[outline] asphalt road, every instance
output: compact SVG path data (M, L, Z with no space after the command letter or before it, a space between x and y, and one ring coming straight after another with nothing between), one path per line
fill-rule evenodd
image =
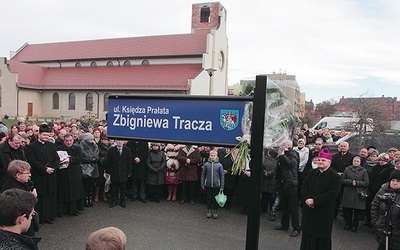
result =
M105 202L96 203L93 208L86 209L83 213L76 217L67 215L63 218L56 218L54 225L44 224L36 235L43 238L39 244L39 249L85 249L85 242L90 233L103 227L114 226L124 231L128 238L127 249L153 249L188 249L192 250L199 249L245 249L246 241L246 234L247 216L240 213L240 206L233 206L231 210L219 209L220 219L209 219L205 218L206 210L205 205L198 203L194 205L186 204L181 205L177 202L172 202L163 200L158 204L153 202L145 204L139 201L132 202L128 199L126 209L119 206L110 209ZM376 249L377 245L372 234L368 232L368 228L360 224L358 233L353 233L342 229L344 222L343 218L336 218L332 235L333 249ZM273 249L280 250L299 249L301 236L295 238L289 237L290 232L276 231L272 228L279 224L279 220L272 222L268 221L265 214L262 214L259 241L259 249Z

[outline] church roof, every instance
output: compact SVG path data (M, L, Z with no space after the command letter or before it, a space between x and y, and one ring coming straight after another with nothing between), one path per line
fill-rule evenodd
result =
M17 85L22 88L37 89L104 89L127 90L158 90L162 89L175 90L189 90L188 79L194 79L202 70L202 64L184 64L162 65L147 65L125 66L80 67L50 68L9 60L8 63L11 71L18 74L18 81Z
M201 55L206 52L207 38L207 34L199 32L199 33L153 36L125 38L121 38L94 40L65 42L38 44L28 44L22 47L12 59L21 62L71 61L80 60L123 58L133 58L170 57Z

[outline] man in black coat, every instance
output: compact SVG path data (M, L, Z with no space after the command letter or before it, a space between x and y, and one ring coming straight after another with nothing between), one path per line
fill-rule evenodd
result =
M34 195L26 191L19 189L10 189L1 194L0 195L0 228L1 226L0 235L0 249L38 249L37 245L40 240L40 238L23 235L20 233L25 232L29 229L34 211L34 206L37 200Z
M131 177L132 183L132 201L136 200L139 196L142 202L146 203L145 180L146 182L146 162L148 154L149 148L148 143L149 142L145 141L129 140L126 145L131 151L133 161L132 168L132 179Z
M333 155L332 158L332 162L331 166L333 170L334 170L341 176L342 176L345 169L347 167L352 164L352 160L354 156L353 154L349 152L350 147L348 142L344 141L345 142L341 142L338 148L339 152ZM343 192L343 186L342 186L337 198L335 208L334 217L337 217L339 208L341 203Z
M7 170L9 163L13 160L20 160L27 161L23 148L21 146L21 136L16 133L14 133L10 135L8 139L5 143L0 145L0 189L5 182L6 182L7 178Z
M38 196L38 201L35 207L35 210L39 215L41 222L52 224L54 223L54 219L57 214L57 178L55 173L60 161L54 144L48 141L50 129L46 124L42 124L39 129L38 140L31 143L26 149L26 157L32 168L31 170L32 178L37 190Z
M282 147L278 150L278 159L277 173L279 171L281 184L279 188L279 193L282 209L281 225L276 227L275 226L275 230L288 230L289 226L289 219L290 217L293 229L290 235L291 237L295 237L301 234L301 230L299 222L299 214L297 193L298 183L298 176L299 156L297 152L293 150L293 143L291 140L287 140Z
M333 221L333 216L335 205L335 201L340 189L340 183L341 177L331 168L330 168L332 156L327 148L325 148L320 151L319 156L318 168L310 171L303 183L302 190L303 213L302 220L302 233L301 250L324 249L328 250L331 249L331 237Z
M119 197L121 207L126 207L125 198L126 200L126 183L128 179L132 174L132 155L130 149L124 146L124 140L116 140L117 146L110 148L110 149L107 155L106 164L106 169L105 171L107 175L111 175L111 192L112 200L110 206L111 208L115 206Z
M82 162L83 158L82 151L80 147L74 144L74 140L72 134L68 133L64 136L63 141L64 145L58 146L56 150L67 152L69 158L63 162L63 163L57 171L57 177L58 209L58 216L62 218L67 212L74 216L78 216L78 210L83 210L84 199L85 195L84 190L82 179L82 172L80 163Z

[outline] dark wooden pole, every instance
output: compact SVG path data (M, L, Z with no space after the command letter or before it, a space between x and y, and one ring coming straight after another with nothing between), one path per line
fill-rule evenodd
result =
M261 186L263 171L262 172L263 149L264 127L266 99L267 79L267 75L256 76L256 82L253 101L253 111L251 133L251 153L250 170L251 170L249 194L248 215L246 242L246 250L253 250L258 249L259 239L260 217L261 190Z

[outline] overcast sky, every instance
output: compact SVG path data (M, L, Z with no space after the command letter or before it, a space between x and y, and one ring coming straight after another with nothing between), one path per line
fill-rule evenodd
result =
M349 97L370 96L378 97L382 95L394 97L400 94L400 0L304 0L300 1L288 0L253 0L249 1L227 0L219 2L227 9L227 34L229 41L229 86L256 75L277 72L285 72L296 77L302 92L306 92L306 101L311 99L316 103L330 99L339 100L341 96ZM0 33L0 56L9 58L10 51L16 51L26 42L31 44L126 37L191 33L191 4L203 1L173 0L168 1L152 0L141 1L123 0L116 1L92 0L71 0L67 1L45 0L2 1Z

